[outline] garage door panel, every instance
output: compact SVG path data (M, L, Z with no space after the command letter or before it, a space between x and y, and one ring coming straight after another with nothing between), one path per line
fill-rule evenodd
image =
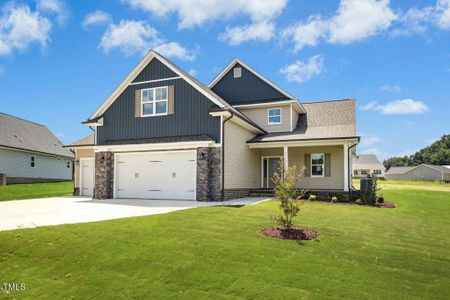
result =
M117 155L116 176L116 198L122 198L164 199L180 199L195 200L196 172L196 151L184 152L153 152L134 154L123 154Z

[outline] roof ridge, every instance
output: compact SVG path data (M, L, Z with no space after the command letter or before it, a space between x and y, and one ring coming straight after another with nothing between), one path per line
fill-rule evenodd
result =
M19 117L9 114L2 112L0 112L0 114L1 114L17 119L25 122L30 123L44 127L46 127L48 126L32 121Z

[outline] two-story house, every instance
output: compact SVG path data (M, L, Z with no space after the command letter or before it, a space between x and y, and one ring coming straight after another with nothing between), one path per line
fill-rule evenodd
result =
M273 187L272 177L282 157L287 165L295 165L301 177L297 187L318 190L346 192L350 189L351 154L359 140L355 127L355 100L343 100L303 103L238 59L233 60L207 87L154 50L150 51L116 89L83 124L95 129L95 134L67 146L74 149L76 154L75 178L75 194L91 196L95 198L125 198L207 200L215 201L246 196L253 190Z

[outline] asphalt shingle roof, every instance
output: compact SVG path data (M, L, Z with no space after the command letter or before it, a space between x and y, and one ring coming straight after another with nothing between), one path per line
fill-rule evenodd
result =
M372 154L368 154L362 155L362 154L357 157L353 159L353 164L354 166L367 165L381 164L381 162L377 159L376 155Z
M350 99L340 100L318 102L306 103L302 103L306 113L299 116L298 122L296 128L291 132L270 133L257 136L248 142L270 142L283 141L306 140L322 139L345 138L357 138L356 132L355 109L355 100Z
M68 145L63 146L66 147L74 147L87 146L94 145L95 143L95 138L94 134L91 134L91 135L84 137Z
M19 118L0 112L0 146L32 151L68 157L73 157L73 153L68 149L62 147L63 145L59 140L46 126Z

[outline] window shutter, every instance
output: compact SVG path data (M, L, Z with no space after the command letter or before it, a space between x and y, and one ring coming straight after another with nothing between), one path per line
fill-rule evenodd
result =
M304 176L306 177L310 177L311 171L310 159L311 157L309 153L307 153L304 155L305 165Z
M324 165L325 169L325 177L331 177L331 154L329 153L325 153L325 161Z
M169 115L174 114L174 86L168 86L168 107L167 114Z
M142 108L141 97L141 91L142 90L139 89L135 90L135 117L141 117L142 114L141 113Z

